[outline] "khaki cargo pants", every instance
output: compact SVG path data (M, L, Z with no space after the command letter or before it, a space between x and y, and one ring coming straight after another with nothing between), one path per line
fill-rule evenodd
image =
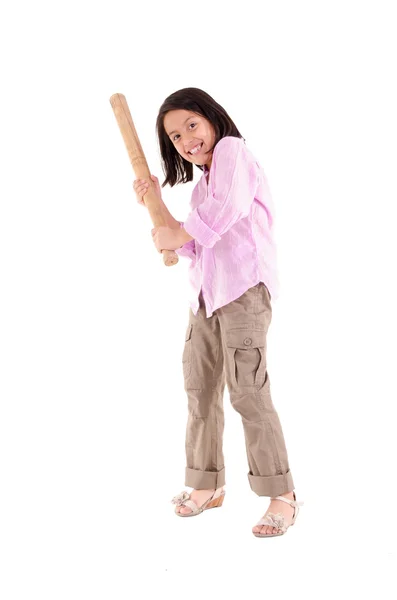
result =
M186 464L185 485L197 489L215 489L225 484L225 473L222 443L224 426L223 395L226 380L232 406L242 417L249 470L248 477L251 488L257 495L273 497L293 490L294 486L288 463L287 453L281 425L271 399L269 377L266 365L266 334L271 321L272 312L269 292L262 282L248 290L236 300L214 311L211 317L207 319L201 291L199 298L199 308L196 317L190 308L182 361L185 386L188 398L188 417L186 435Z

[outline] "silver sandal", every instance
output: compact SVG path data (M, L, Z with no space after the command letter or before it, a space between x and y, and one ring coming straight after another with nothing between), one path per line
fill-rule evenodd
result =
M202 513L205 510L212 508L221 507L225 496L225 492L222 487L217 489L216 489L214 493L202 506L198 507L196 503L190 499L190 494L185 491L182 492L171 500L172 503L177 505L175 509L175 514L181 517L188 517L195 516ZM192 513L184 514L176 511L178 506L185 506L191 509Z
M279 532L271 534L261 534L257 532L252 533L257 537L273 537L283 535L287 530L289 526L294 524L298 515L300 506L303 506L304 502L296 500L295 492L293 492L294 500L288 499L282 496L278 496L274 498L271 498L271 500L280 500L285 502L289 504L295 508L293 516L292 521L287 527L285 524L285 516L281 513L274 513L270 512L261 519L256 525L257 526L267 525L278 529Z

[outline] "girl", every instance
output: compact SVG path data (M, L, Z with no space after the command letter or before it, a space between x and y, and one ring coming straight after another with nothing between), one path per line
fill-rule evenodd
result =
M157 120L157 129L163 168L166 178L161 187L192 181L194 164L203 173L192 193L190 214L184 222L175 221L162 201L157 177L151 176L152 181L134 180L134 187L139 203L144 205L144 196L150 185L155 185L168 226L152 229L152 237L157 250L171 249L190 260L191 302L182 360L185 386L188 400L188 418L186 434L186 462L185 485L194 489L190 494L185 491L172 498L177 516L185 517L195 516L210 508L221 506L224 498L225 473L222 443L224 425L223 392L227 383L232 405L242 417L249 468L248 478L251 488L257 495L270 497L269 509L252 530L257 537L281 536L295 520L302 502L297 502L281 426L271 398L269 377L266 366L266 336L272 314L271 301L278 293L275 246L272 235L273 223L273 206L265 174L227 113L211 96L198 88L184 88L170 95L161 106Z

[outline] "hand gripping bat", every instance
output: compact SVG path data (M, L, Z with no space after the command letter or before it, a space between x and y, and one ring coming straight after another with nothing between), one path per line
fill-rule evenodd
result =
M150 185L144 197L144 202L149 212L154 227L166 226L167 224L162 212L161 204L155 191L154 184L150 177L150 173L146 159L134 125L126 99L123 94L115 94L111 96L110 101L130 159L133 170L137 179L146 179ZM172 266L178 262L178 256L175 251L163 249L162 252L164 262L166 266Z

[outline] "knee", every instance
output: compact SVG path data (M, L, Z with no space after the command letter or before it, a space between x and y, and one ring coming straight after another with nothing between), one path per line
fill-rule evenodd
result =
M264 382L260 387L259 385L255 386L237 387L230 393L230 399L232 407L239 413L244 420L249 421L261 421L264 417L264 412L270 413L275 411L272 401L270 391L270 383L266 372Z
M194 389L196 390L188 389L188 410L191 415L195 417L204 418L208 418L211 408L213 401L212 391L204 389Z

